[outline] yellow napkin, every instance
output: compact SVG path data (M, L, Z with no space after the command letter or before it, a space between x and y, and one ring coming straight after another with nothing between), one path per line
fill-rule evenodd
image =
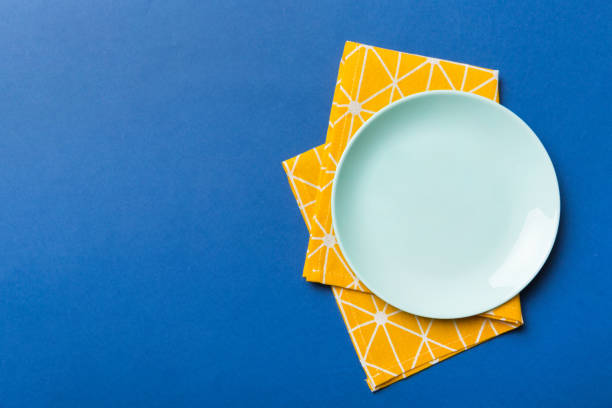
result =
M445 89L470 92L498 101L498 71L379 48L351 42L347 42L341 59L325 144L312 149L282 163L290 185L310 234L303 275L307 280L331 285L339 308L365 373L368 386L375 391L500 334L518 327L523 323L518 296L492 311L473 317L451 320L426 319L397 310L369 292L349 268L336 242L331 221L331 188L336 166L349 140L368 118L383 107L405 96L422 91Z

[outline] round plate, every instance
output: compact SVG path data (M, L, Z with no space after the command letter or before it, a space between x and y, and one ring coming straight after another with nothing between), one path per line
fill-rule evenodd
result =
M345 151L338 166L332 192L332 216L335 233L344 256L359 279L375 294L393 306L413 314L434 318L460 318L488 311L511 299L533 279L548 257L556 236L560 212L559 190L554 168L546 151L533 131L517 116L499 104L475 95L451 91L432 91L413 95L391 104L374 115L360 128Z

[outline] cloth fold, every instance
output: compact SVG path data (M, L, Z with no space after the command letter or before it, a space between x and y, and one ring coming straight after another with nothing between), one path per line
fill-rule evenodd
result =
M364 122L376 112L391 103L413 93L443 89L471 92L498 101L498 71L432 58L389 50L347 41L340 63L325 143L282 163L289 183L310 234L303 275L309 281L330 285L363 369L370 389L375 391L498 335L523 325L519 296L514 298L495 309L477 316L451 320L429 319L409 314L396 309L371 293L349 268L336 242L331 219L331 186L337 164L348 142Z

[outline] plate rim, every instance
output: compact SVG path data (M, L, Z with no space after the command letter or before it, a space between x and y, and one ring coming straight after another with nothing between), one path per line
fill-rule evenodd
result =
M374 294L395 308L411 314L427 318L438 319L458 319L478 315L497 308L516 296L538 275L549 258L557 238L561 211L561 203L560 192L557 174L548 152L536 134L526 122L508 108L499 103L485 97L464 91L450 90L434 90L415 93L402 98L382 108L365 121L363 125L359 128L347 144L336 167L336 170L332 184L331 201L331 209L332 225L336 241L348 265L359 280ZM459 95L483 102L503 111L523 124L542 149L553 173L555 186L557 210L554 222L554 232L545 256L540 264L518 289L511 291L511 295L504 297L502 301L484 309L479 308L473 311L456 314L433 313L429 314L418 314L395 305L370 286L353 265L342 244L336 224L336 183L346 157L354 143L368 126L385 112L397 106L422 97L432 95Z

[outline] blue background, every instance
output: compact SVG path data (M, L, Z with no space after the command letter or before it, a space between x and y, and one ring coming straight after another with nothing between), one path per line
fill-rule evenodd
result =
M610 406L612 402L610 291L612 136L611 84L612 10L608 2L405 2L328 1L324 2L98 1L6 1L0 4L0 407L197 406L342 404L348 406ZM562 216L558 240L549 262L522 296L526 326L462 354L379 392L371 394L329 289L302 281L301 272L308 236L282 170L281 161L323 142L339 59L346 40L501 69L501 101L529 123L542 140L557 168L562 197Z

